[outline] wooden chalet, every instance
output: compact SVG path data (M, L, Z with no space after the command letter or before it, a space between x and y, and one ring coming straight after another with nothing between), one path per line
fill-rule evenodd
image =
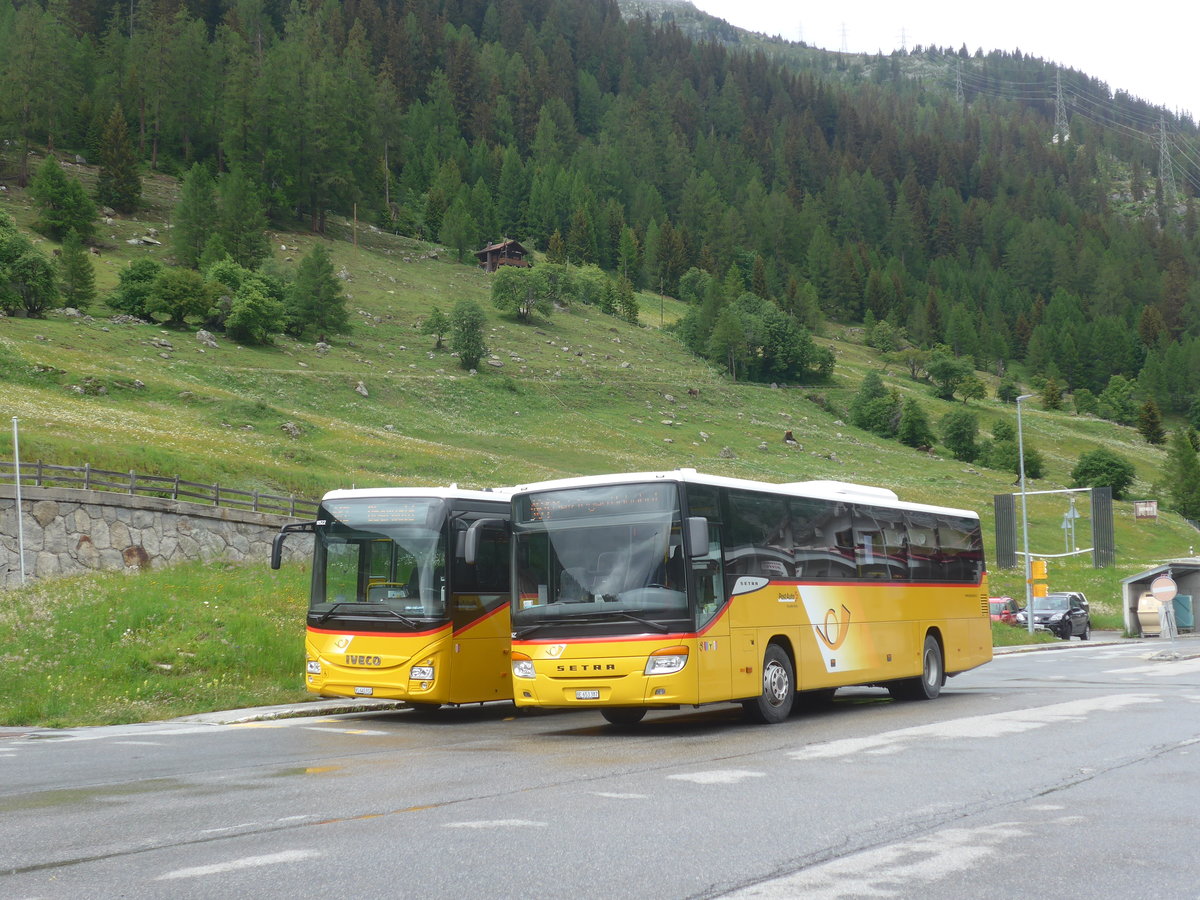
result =
M480 250L474 252L485 272L494 272L499 266L508 265L523 267L527 267L532 264L526 258L528 252L518 241L508 239L489 245Z

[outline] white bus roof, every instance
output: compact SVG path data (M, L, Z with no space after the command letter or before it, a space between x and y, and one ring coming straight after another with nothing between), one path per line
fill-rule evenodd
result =
M410 487L388 488L337 489L326 492L321 501L362 498L427 498L447 500L463 499L499 502L505 502L510 499L513 489L508 487L483 490L465 489L453 485L446 487Z
M689 467L668 471L612 474L566 478L520 485L509 489L512 496L549 490L616 484L661 481L685 482L760 491L825 500L859 502L892 508L978 518L978 513L969 510L903 501L892 491L886 488L836 481L822 480L782 483L765 482L705 474Z

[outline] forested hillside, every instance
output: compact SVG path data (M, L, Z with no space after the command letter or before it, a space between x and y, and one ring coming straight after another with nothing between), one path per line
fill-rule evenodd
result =
M732 375L769 378L794 370L760 365L768 340L753 329L798 335L827 321L865 324L882 351L903 352L917 368L939 346L993 374L1012 374L1039 388L1051 379L1082 410L1132 425L1145 402L1200 425L1200 243L1195 198L1198 176L1196 125L1119 94L1087 76L1015 54L926 49L887 57L845 57L757 39L729 49L727 31L693 39L669 20L622 14L615 0L416 0L144 2L0 0L0 178L18 185L32 177L26 154L32 149L104 162L125 139L144 172L187 175L198 162L211 177L248 186L271 223L321 232L331 211L468 252L504 235L577 264L590 264L690 303L679 334L692 351L727 366ZM1064 92L1067 121L1056 123L1056 92Z

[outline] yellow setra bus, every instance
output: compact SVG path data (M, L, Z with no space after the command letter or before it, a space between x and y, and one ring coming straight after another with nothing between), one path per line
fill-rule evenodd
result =
M285 525L274 541L271 564L278 569L286 537L298 533L313 535L312 576L306 627L306 684L309 692L324 697L369 697L404 700L417 709L511 699L509 602L510 596L510 504L506 491L473 491L454 488L339 489L323 496L316 521ZM463 556L464 537L470 529L476 549L470 565Z
M739 701L751 719L772 724L787 718L799 691L828 697L841 685L881 685L898 698L937 698L946 678L992 659L989 601L979 517L970 511L903 502L890 490L837 482L765 483L680 471L573 478L518 487L513 492L512 672L516 706L598 708L611 723L633 725L649 710Z

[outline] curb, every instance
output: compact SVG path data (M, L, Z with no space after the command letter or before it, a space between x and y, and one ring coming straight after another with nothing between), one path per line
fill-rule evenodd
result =
M208 724L223 725L294 718L372 712L390 711L409 708L407 702L396 700L347 699L341 700L322 700L302 701L298 703L264 707L256 707L196 714L165 720L176 723Z

